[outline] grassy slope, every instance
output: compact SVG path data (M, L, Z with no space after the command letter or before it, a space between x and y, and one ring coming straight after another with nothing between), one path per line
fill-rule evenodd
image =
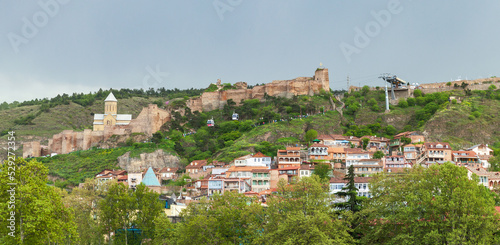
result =
M495 142L500 141L500 134L499 130L500 124L500 101L496 100L483 99L476 97L470 97L460 104L452 105L448 108L439 111L428 121L424 127L425 132L429 134L431 140L440 141L446 141L451 143L456 149L476 144L483 143L493 144ZM469 118L474 107L482 114L477 118Z
M7 129L13 129L16 133L16 142L18 149L16 152L17 155L22 155L22 143L32 141L41 141L42 144L46 144L49 137L65 130L69 130L82 131L87 128L92 128L93 117L91 113L104 113L104 101L96 101L92 106L84 107L74 103L67 105L61 105L51 108L49 112L43 112L33 120L33 125L15 125L13 121L30 113L35 114L39 111L40 105L30 106L24 106L6 110L0 110L0 132ZM132 114L135 119L143 108L157 99L152 97L148 99L137 97L119 100L118 109L118 113L123 114ZM6 152L5 147L7 143L7 135L0 137L0 160L5 158Z
M305 130L314 129L318 131L318 134L341 134L342 130L340 125L341 119L340 114L335 111L329 111L322 115L310 116L309 118L297 119L287 122L278 122L256 127L250 131L243 134L243 136L236 140L232 146L224 148L215 154L218 160L225 157L236 158L255 151L253 148L261 141L278 142L284 145L289 144L298 143L303 138Z

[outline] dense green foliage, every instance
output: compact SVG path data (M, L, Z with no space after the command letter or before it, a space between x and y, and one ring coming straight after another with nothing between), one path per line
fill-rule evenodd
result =
M78 151L67 154L52 156L54 157L40 157L36 159L48 167L50 175L59 177L64 179L64 181L56 181L55 186L64 188L69 185L73 186L83 182L88 178L93 178L96 174L105 169L117 169L117 158L122 155L128 152L131 152L130 157L136 157L141 153L148 152L152 152L158 149L162 149L173 154L173 143L163 142L165 143L157 145L153 143L135 143L131 146L108 149L94 149L83 151Z
M362 207L362 202L367 198L356 195L358 190L355 186L355 179L354 168L352 164L348 169L348 171L344 178L345 181L347 181L346 185L341 189L343 190L337 193L337 197L338 196L347 200L344 202L337 203L333 206L341 210L348 210L354 213L361 211Z
M498 240L499 217L495 210L495 204L492 193L482 185L478 184L479 178L474 175L471 181L467 176L467 169L448 162L442 165L433 165L429 168L417 167L410 170L408 174L393 176L387 174L377 175L371 186L372 198L367 202L367 206L362 212L365 220L359 230L363 235L362 242L366 244L457 244L497 244Z
M1 165L0 178L0 217L1 223L0 232L0 244L73 244L78 242L78 235L73 214L73 207L64 207L61 196L62 190L46 185L48 168L34 159L28 162L21 158L18 158L14 161L6 161ZM7 184L9 183L15 183L15 185Z

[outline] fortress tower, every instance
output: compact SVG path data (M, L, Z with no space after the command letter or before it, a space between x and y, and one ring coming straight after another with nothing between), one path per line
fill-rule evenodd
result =
M328 69L326 68L318 68L315 72L314 80L317 82L321 82L322 83L322 87L326 92L330 91L329 76Z
M132 114L117 114L117 104L119 103L111 91L105 100L105 105L104 114L94 114L94 118L93 129L95 131L103 131L106 126L121 125L128 125L132 119Z

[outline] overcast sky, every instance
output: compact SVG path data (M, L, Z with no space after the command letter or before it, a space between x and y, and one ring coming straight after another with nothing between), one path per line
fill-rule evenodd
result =
M351 85L384 85L377 77L382 73L392 73L411 83L443 82L460 78L472 79L500 75L500 13L500 1L468 1L462 0L430 1L365 1L221 0L137 1L55 0L25 1L5 0L0 2L0 102L21 101L54 96L64 93L88 92L112 88L204 88L219 78L225 83L242 81L253 84L313 75L320 62L329 69L331 89L345 89L347 85L346 77L351 76Z

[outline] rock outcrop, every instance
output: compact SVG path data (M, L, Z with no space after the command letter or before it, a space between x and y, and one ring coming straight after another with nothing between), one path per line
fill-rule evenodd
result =
M143 153L137 158L130 158L130 152L128 152L118 158L118 164L120 167L128 172L139 172L144 169L146 169L150 167L155 168L172 167L180 167L180 159L176 156L174 156L164 152L164 151L160 149L152 153Z

